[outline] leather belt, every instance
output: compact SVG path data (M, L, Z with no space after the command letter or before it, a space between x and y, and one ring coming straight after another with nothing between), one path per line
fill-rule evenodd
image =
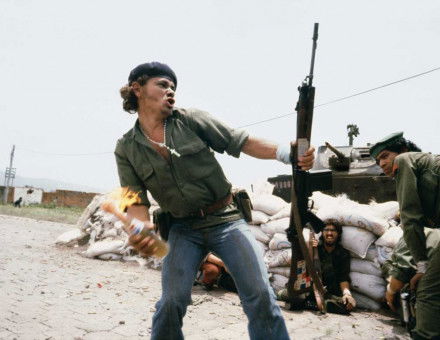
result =
M215 202L210 205L203 208L201 208L197 211L193 212L188 215L188 217L204 217L207 215L226 207L227 206L232 203L233 199L233 197L231 193L228 194L228 195L221 199Z

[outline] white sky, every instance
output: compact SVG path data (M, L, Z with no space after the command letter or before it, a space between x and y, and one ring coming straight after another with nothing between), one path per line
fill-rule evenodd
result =
M122 110L118 90L125 83L130 69L143 62L155 60L168 63L178 76L177 106L202 108L234 127L292 112L297 99L297 88L309 70L314 21L321 23L315 67L316 105L390 82L440 66L440 2L436 0L417 2L405 0L393 1L230 0L140 1L80 0L70 1L48 0L1 0L0 5L0 170L8 166L11 147L16 144L15 167L19 176L55 179L109 190L118 185L116 168L112 152L117 139L133 125L135 118ZM317 147L327 141L337 145L347 145L346 125L352 123L359 125L360 135L354 142L359 146L375 141L392 132L401 130L425 151L440 152L439 84L440 71L342 102L315 109L312 143ZM238 185L246 185L258 179L290 172L290 167L271 161L253 160L245 155L237 160L227 156L219 156L220 161L231 182ZM296 114L281 119L247 128L251 134L282 143L295 139ZM90 154L106 152L100 155L62 156L43 154Z

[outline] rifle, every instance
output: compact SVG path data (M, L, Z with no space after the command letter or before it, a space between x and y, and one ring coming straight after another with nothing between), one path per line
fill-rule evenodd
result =
M296 108L297 114L297 136L296 143L291 146L292 169L291 204L291 216L287 235L292 247L292 258L289 279L287 286L289 309L297 309L304 304L304 294L314 292L318 309L325 313L324 295L325 289L319 274L320 267L318 255L312 253L317 250L308 248L303 235L304 225L315 233L319 233L325 225L317 216L312 213L308 206L308 198L314 190L327 190L332 188L332 173L328 170L310 172L301 170L298 166L298 157L304 154L310 146L311 131L313 116L315 89L312 85L316 46L317 44L319 23L315 23L314 27L312 56L310 72L298 89L299 97Z

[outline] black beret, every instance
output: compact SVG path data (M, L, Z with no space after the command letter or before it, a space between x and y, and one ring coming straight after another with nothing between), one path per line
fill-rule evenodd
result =
M388 147L392 145L399 139L403 137L403 132L395 132L385 137L381 140L379 141L370 148L370 155L374 158L376 158L379 154L381 152L387 148Z
M144 75L151 77L165 77L174 82L175 87L177 87L177 78L174 72L168 65L158 62L150 62L148 63L140 64L131 71L128 78L128 83L130 84L135 81L140 77Z

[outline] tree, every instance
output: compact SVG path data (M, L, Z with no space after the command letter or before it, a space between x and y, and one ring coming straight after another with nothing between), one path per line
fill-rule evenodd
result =
M357 125L355 124L351 124L347 125L347 126L349 141L349 145L351 146L353 145L353 141L354 137L357 137L360 133L359 134L359 129Z

